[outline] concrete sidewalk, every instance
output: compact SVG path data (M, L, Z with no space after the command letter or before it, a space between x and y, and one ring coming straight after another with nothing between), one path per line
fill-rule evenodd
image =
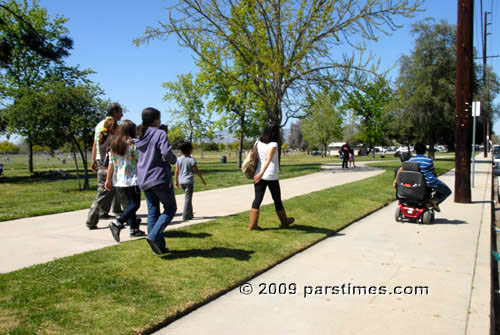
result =
M352 334L451 334L489 334L490 320L491 219L491 161L483 160L476 165L475 186L472 191L473 204L458 204L453 202L453 194L441 206L442 212L436 214L435 225L426 225L394 222L396 202L382 209L255 278L249 283L203 306L161 330L157 334ZM454 189L454 171L439 178ZM374 287L375 293L362 295L353 286ZM400 295L393 293L394 289L412 291L418 294ZM340 293L343 285L345 294L332 294L334 285Z
M108 229L109 220L100 220L98 227L102 229L89 231L85 225L88 210L77 211L10 221L0 222L0 273L4 273L32 265L47 262L55 259L105 247L116 244ZM166 229L174 229L187 225L200 223L223 216L249 211L254 195L253 184L239 186L194 193L193 204L196 219L182 223L183 195L177 196L177 214L171 225ZM325 171L300 177L281 180L282 199L286 199L374 176L384 171L360 165L354 169L342 170L339 164L332 164L327 166ZM144 223L147 221L147 207L144 201L138 212ZM128 228L121 232L121 241L130 240ZM270 192L266 192L263 204L272 203Z

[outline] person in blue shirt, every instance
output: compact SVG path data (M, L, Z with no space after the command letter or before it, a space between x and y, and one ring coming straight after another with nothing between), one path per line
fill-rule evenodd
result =
M432 159L425 156L426 148L425 144L420 142L416 143L414 148L416 153L416 156L409 159L409 161L418 163L421 172L424 174L427 186L434 188L436 192L434 198L430 199L432 205L436 211L440 212L439 204L443 202L452 192L448 186L437 178ZM397 174L393 184L395 188L397 185ZM401 167L398 173L401 171Z

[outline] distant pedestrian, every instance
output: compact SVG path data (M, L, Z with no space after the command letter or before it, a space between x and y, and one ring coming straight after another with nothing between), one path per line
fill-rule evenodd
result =
M135 142L136 148L139 153L138 168L137 167L138 185L145 194L148 210L148 232L147 241L155 254L161 254L169 251L165 243L163 232L168 224L172 221L177 209L171 171L171 164L175 164L177 159L172 150L172 147L168 139L168 130L166 126L161 125L161 113L157 109L149 107L143 110L142 115L142 123L138 128L138 138ZM163 211L159 208L161 204Z
M351 148L350 147L349 154L349 167L355 167L354 152L355 151Z
M342 145L341 149L343 162L342 163L342 168L348 168L349 155L350 151L349 143L346 140L346 143Z
M262 228L258 226L259 210L267 187L269 188L274 202L276 212L281 222L280 227L286 227L293 223L296 219L287 217L281 198L281 193L278 175L279 171L278 150L278 144L280 136L280 128L278 123L270 123L265 126L262 136L257 142L258 158L258 162L254 177L254 186L255 196L250 213L250 219L249 230L261 230Z
M183 215L182 217L184 221L193 219L193 214L192 199L194 187L194 174L198 175L204 185L207 185L199 170L195 159L191 156L193 149L191 142L183 142L180 147L183 156L177 159L175 174L175 188L179 188L179 184L185 192Z
M114 118L111 117L104 120L103 127L100 127L96 146L93 150L93 156L95 157L97 151L97 158L93 163L93 168L97 169L97 179L98 185L96 197L89 210L87 218L86 224L89 229L97 229L97 225L100 217L100 209L109 209L113 197L115 197L115 192L113 189L109 191L105 189L105 185L109 160L108 151L115 131L118 127L118 121Z
M109 192L113 187L125 199L127 199L127 207L116 221L110 222L109 227L116 242L120 242L120 232L124 227L127 222L130 228L130 237L137 237L146 236L145 232L141 231L137 219L136 213L140 206L141 196L141 192L138 186L137 175L137 154L135 145L132 140L136 137L136 125L131 121L125 120L119 128L115 137L111 143L110 148L110 159L105 187Z

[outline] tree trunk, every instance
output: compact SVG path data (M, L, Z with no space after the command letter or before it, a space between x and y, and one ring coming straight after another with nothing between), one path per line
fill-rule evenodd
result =
M75 135L71 135L71 138L73 142L76 149L78 149L79 152L83 162L85 174L84 175L84 180L85 178L83 190L87 190L89 189L88 180L88 166L85 153L80 146L77 140L74 136Z
M29 159L28 163L29 173L32 174L33 174L33 146L32 141L28 139L28 161Z
M88 162L87 149L87 143L84 138L83 144L84 142L84 148L83 153L84 151L84 156L82 157L83 161L84 173L84 184L83 188L84 190L88 190L90 189L89 180Z
M79 191L82 191L81 184L79 169L75 147L75 145L76 144L72 143L72 151L74 159L76 170L78 183Z
M238 167L241 168L242 166L242 156L243 150L244 132L244 113L242 113L242 114L240 117L240 140L238 158Z

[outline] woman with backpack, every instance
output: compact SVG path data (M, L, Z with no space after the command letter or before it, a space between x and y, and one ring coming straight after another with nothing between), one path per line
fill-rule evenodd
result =
M262 135L256 143L258 154L258 161L256 170L254 176L254 186L255 196L250 213L250 219L249 230L261 230L262 228L258 225L259 211L266 189L269 188L274 202L276 212L281 222L280 227L287 227L295 221L294 218L288 218L282 203L281 194L278 175L279 171L278 150L278 144L280 136L280 128L278 123L268 123L265 128Z

